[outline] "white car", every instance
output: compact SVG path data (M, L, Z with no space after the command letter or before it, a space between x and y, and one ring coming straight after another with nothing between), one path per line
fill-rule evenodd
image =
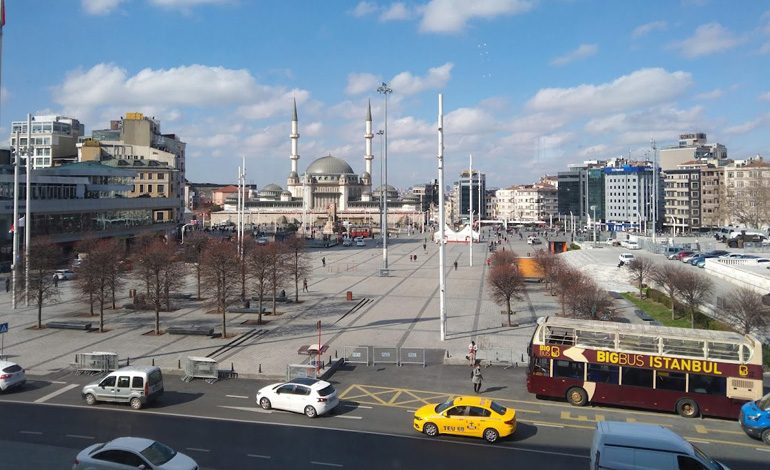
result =
M355 242L355 246L358 247L365 247L366 245L365 241L362 239L357 239Z
M25 384L26 380L25 372L23 368L17 364L9 361L2 360L0 363L0 391L5 391L9 389L22 386Z
M345 247L349 247L353 245L353 243L352 239L348 238L344 238L346 239L343 239L342 246Z
M259 390L256 395L256 401L264 410L277 409L300 413L312 418L328 413L340 403L335 389L331 384L323 380L308 378L298 378L288 382L274 383Z
M186 455L178 452L159 442L149 439L133 437L120 437L108 442L95 444L84 449L77 455L72 470L90 470L128 468L140 468L158 470L198 470L198 465L193 459Z
M629 253L621 253L619 256L619 261L626 264L634 260L635 258L633 254Z
M74 279L76 275L75 274L72 270L66 269L60 269L55 271L54 276L59 280L70 280Z

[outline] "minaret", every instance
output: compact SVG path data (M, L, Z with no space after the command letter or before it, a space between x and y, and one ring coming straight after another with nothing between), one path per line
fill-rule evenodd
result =
M296 103L296 99L294 99L293 104L293 110L291 128L291 157L290 155L291 163L291 170L292 174L297 174L297 162L299 158L298 149L298 140L300 136L298 130L298 120Z
M371 104L369 101L365 126L365 172L371 179L372 169L373 154L372 151L372 140L373 138L372 125Z

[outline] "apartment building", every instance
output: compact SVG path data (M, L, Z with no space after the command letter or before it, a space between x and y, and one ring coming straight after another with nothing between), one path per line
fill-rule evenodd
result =
M84 125L74 118L55 115L33 115L31 119L31 139L28 144L27 131L27 120L12 122L11 129L10 144L11 148L17 148L16 136L18 132L19 147L27 147L32 154L32 165L34 169L47 168L77 161L78 152L76 146L79 139L84 133ZM26 152L19 152L21 165L26 166L27 157Z
M718 162L716 166L722 165L728 160L727 150L724 145L717 143L707 143L707 134L703 133L680 134L678 145L661 149L659 152L659 166L665 171L677 169L677 165L694 160L710 160Z
M654 185L653 169L651 165L642 164L638 163L627 163L617 166L604 168L605 178L605 192L604 207L607 225L610 230L646 230L652 222ZM663 212L663 208L659 206L657 221L659 228ZM659 184L658 201L662 191ZM596 220L600 220L597 214Z
M770 162L766 162L760 155L747 160L737 161L723 167L724 193L723 212L727 223L733 225L740 225L752 228L764 228L770 225Z

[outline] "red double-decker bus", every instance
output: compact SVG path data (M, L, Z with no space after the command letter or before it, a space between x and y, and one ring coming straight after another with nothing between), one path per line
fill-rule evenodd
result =
M371 235L371 231L370 227L366 226L355 226L349 228L348 232L348 236L351 238L361 237L365 238L369 238Z
M762 367L762 344L751 336L731 332L689 329L548 317L540 319L529 346L530 360L527 381L528 391L539 396L565 398L571 405L582 406L592 403L625 406L670 412L674 411L685 417L704 415L727 418L737 418L742 404L750 400L758 400L763 394Z

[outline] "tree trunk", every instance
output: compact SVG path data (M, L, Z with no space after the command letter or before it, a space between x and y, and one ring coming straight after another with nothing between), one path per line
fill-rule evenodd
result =
M93 292L89 292L90 311L90 315L92 316L95 314L94 309L94 305Z
M670 293L671 304L672 321L675 320L675 297L674 299L675 292L672 290Z
M100 332L104 332L104 299L103 301L104 296L102 295L100 298L100 323L99 330Z
M42 292L38 292L38 300L37 304L38 308L38 326L37 324L38 329L42 329L42 309L43 299Z
M258 322L261 326L262 322L263 302L264 288L263 290L262 284L260 284L259 295L259 302L258 306L259 310L258 318Z
M295 303L298 303L299 293L299 273L298 268L299 270L298 261L298 251L299 250L295 249L295 262L294 266L295 288Z
M114 311L116 308L116 300L115 289L114 284L111 288L111 292L112 308Z
M223 339L227 339L226 324L226 305L225 292L224 287L221 291L222 315L222 335ZM224 286L225 279L223 279L219 282Z
M691 328L693 329L695 328L694 323L695 312L694 309L691 309Z
M197 284L197 300L201 300L201 270L200 265L196 263Z
M160 314L159 316L160 310L160 303L157 299L155 302L155 334L158 335L160 334L159 322Z
M511 306L510 297L507 297L506 302L507 300L507 309L508 325L509 327L512 326L511 323Z

